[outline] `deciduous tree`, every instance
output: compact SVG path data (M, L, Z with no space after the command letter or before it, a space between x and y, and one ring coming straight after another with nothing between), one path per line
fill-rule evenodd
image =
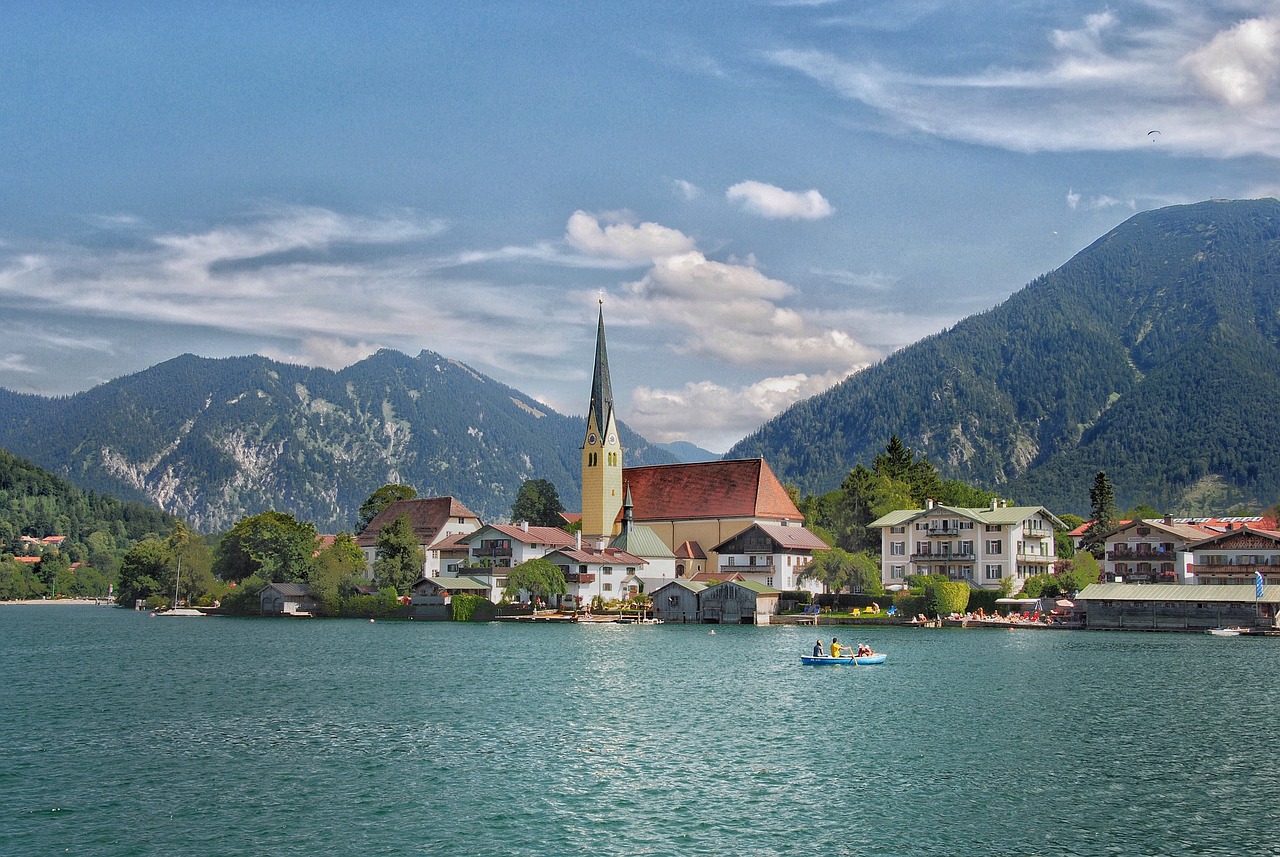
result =
M383 526L379 531L377 541L377 553L374 565L374 580L380 588L393 588L400 593L406 592L423 574L426 554L420 545L407 515L399 515L390 523Z
M521 591L528 592L532 598L548 598L555 595L564 595L567 591L567 583L561 570L549 560L540 557L526 561L512 568L503 593L509 599L517 599Z
M239 581L254 575L268 582L305 582L317 545L317 533L313 525L298 521L291 515L273 510L239 520L220 540L214 553L213 570L224 581Z

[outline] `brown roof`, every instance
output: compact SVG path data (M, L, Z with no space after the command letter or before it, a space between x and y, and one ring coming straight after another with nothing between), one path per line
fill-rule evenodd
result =
M434 545L432 549L443 552L452 550L465 553L469 547L465 540L471 533L456 533L450 535L438 543Z
M585 547L578 549L570 547L557 550L552 553L562 555L576 562L584 564L593 564L616 563L635 566L648 564L646 560L622 550L611 548L606 548L602 551Z
M713 550L720 552L724 546L754 529L760 530L784 550L827 550L831 548L823 540L802 526L757 523L720 543Z
M407 515L420 544L431 545L443 527L451 518L460 517L478 518L478 516L453 497L439 497L395 501L378 513L355 539L357 545L361 547L374 547L377 543L377 537L382 527L393 522L401 515Z
M747 579L737 572L727 575L722 572L717 572L703 571L695 574L684 579L699 582L706 582L715 581L719 582L734 581L744 581ZM762 572L765 567L761 567Z
M702 549L697 541L686 540L674 551L675 557L683 559L707 559L707 555Z
M489 524L465 536L466 544L471 544L472 538L482 538L490 529L524 544L544 544L560 546L576 545L576 537L557 527L530 526L526 528L516 525Z
M638 522L716 518L759 518L800 521L803 517L780 482L762 458L625 468L623 478L634 502L633 519Z

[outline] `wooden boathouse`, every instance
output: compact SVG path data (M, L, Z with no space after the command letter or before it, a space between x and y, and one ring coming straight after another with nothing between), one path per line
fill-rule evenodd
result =
M1131 630L1201 631L1212 628L1232 626L1267 631L1276 629L1277 608L1280 604L1280 585L1264 585L1260 596L1255 585L1206 585L1097 583L1088 586L1074 599L1085 611L1084 627L1090 629Z

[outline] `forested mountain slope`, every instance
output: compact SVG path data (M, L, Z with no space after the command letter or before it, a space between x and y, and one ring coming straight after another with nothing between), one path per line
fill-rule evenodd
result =
M582 419L563 416L462 364L424 350L416 359L387 349L339 372L282 364L257 356L213 360L186 355L65 399L15 398L22 407L0 410L0 444L86 488L154 502L205 533L225 529L243 515L274 508L314 523L324 532L352 528L358 507L374 489L391 480L413 485L421 496L454 495L488 520L504 519L524 478L551 480L571 506L579 490L579 452L584 427ZM669 463L675 459L622 427L629 464Z
M1059 512L1088 512L1088 486L1099 469L1112 478L1120 508L1143 502L1179 514L1222 509L1236 503L1270 504L1280 497L1280 435L1274 402L1280 378L1280 201L1268 200L1212 201L1136 214L1056 270L1034 281L1002 304L902 350L824 393L794 406L731 449L727 457L765 455L781 478L814 493L833 489L855 464L869 462L893 434L934 462L945 476L1000 491L1016 502L1042 503Z

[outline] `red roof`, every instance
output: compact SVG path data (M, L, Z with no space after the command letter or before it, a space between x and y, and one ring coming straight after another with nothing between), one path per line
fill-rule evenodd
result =
M758 518L801 521L803 517L783 486L762 458L637 467L624 469L623 480L633 499L633 519L638 522L719 518Z
M479 537L488 530L494 530L516 541L526 544L545 544L559 546L566 546L576 544L576 537L559 528L553 527L530 526L526 528L519 525L513 525L489 524L479 530L466 535L467 543L474 537Z
M479 519L477 515L453 497L441 497L395 501L382 510L355 539L357 545L363 548L376 546L380 528L393 522L402 515L407 515L420 544L427 545L432 544L445 524L452 518L467 517Z
M555 552L581 564L595 564L614 563L633 566L646 565L647 561L620 549L606 548L602 551L585 547L578 549L572 548L563 548Z
M697 541L685 540L674 552L677 559L707 559L707 556Z
M41 557L15 556L14 559L16 562L32 564L41 562Z

